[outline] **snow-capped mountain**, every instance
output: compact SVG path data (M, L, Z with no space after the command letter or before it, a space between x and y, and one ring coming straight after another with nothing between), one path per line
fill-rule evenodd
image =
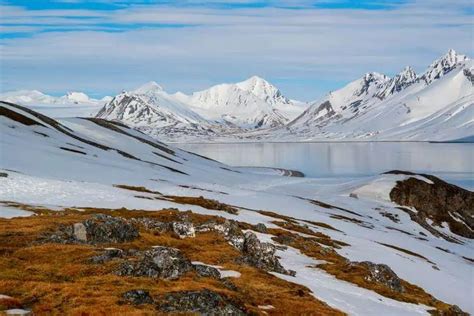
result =
M193 111L184 103L180 101L175 97L165 92L160 85L155 82L149 82L136 89L129 92L125 91L116 96L109 102L97 113L96 117L125 123L151 135L157 136L161 135L166 138L166 135L176 132L188 135L198 134L201 132L210 132L211 123Z
M45 94L37 90L19 90L2 93L0 93L0 100L20 104L34 109L44 114L54 117L88 116L94 115L106 102L110 101L110 97L107 96L101 99L97 99L91 98L86 94L82 92L69 92L65 95L57 97Z
M109 97L105 97L101 99L95 99L91 98L86 94L82 92L68 92L65 96L56 97L45 94L37 90L20 90L16 91L6 92L0 94L0 99L4 101L22 104L25 105L32 105L36 106L43 105L71 105L75 104L80 105L97 105L102 104L107 101Z
M188 95L180 92L170 94L155 82L150 82L134 90L123 92L113 98L107 96L101 100L95 100L80 92L73 92L61 97L53 97L37 91L18 91L1 94L0 99L25 105L52 117L91 116L122 122L152 136L171 142L194 141L246 141L359 140L408 140L429 141L474 140L473 106L474 92L474 77L473 62L467 57L451 50L435 61L423 72L416 74L413 68L408 66L392 78L376 72L371 72L316 101L308 104L289 99L275 86L256 75L240 82L220 84Z
M453 49L450 49L447 54L432 63L425 72L422 76L421 79L425 81L427 85L438 79L442 77L448 73L459 65L468 60L468 57L464 55L456 53Z
M253 76L247 80L233 84L223 84L217 85L205 90L193 93L191 96L179 96L197 112L208 119L218 121L227 122L243 128L256 128L281 126L301 113L303 108L295 104L282 94L279 89L265 80L257 76Z
M447 54L432 63L421 76L417 76L411 67L407 67L392 79L376 73L370 73L340 89L331 93L321 100L312 104L303 114L289 124L283 133L291 134L288 138L323 139L338 139L353 140L360 139L383 140L451 140L462 139L474 135L474 124L472 120L474 113L473 62L466 57L450 50Z
M212 137L217 133L227 135L252 129L282 126L303 111L302 103L295 103L284 96L277 88L261 78L255 76L245 81L234 84L222 84L214 86L206 90L187 95L180 92L171 95L155 82L149 82L134 90L117 95L100 110L96 117L125 123L151 135L161 137L171 142L178 137Z

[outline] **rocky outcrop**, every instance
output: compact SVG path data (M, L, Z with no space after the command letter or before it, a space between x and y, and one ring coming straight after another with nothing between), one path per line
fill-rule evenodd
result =
M163 298L159 300L158 309L164 312L171 313L195 313L205 315L246 315L244 312L227 299L219 294L210 290L205 289L200 291L183 291L166 294Z
M126 276L148 277L152 278L175 279L193 269L192 264L178 249L166 247L158 246L150 250L139 252L136 259L129 259L121 264L116 273L117 275Z
M275 245L264 242L260 242L255 233L249 231L244 234L240 228L237 222L231 220L227 220L223 223L210 222L197 226L196 230L200 232L211 231L216 231L223 235L228 242L242 253L242 257L237 260L263 270L276 272L294 276L296 272L287 270L282 267L277 256L275 255L276 249ZM260 229L266 231L266 227L261 223Z
M395 292L404 292L401 280L393 270L388 266L384 264L377 264L367 261L362 262L353 262L349 263L349 266L360 266L366 269L369 273L363 278L369 282L373 282L381 284L387 287L391 290Z
M390 192L390 197L392 201L402 206L411 207L415 208L417 212L409 212L412 219L418 222L425 227L428 220L432 221L432 225L442 227L447 224L451 232L464 237L474 239L474 193L454 185L448 183L436 177L429 175L419 174L423 177L427 179L427 181L418 178L412 177L402 181L398 181L396 185ZM391 171L390 174L397 174L416 175L412 173L400 171Z
M91 244L114 243L121 243L131 241L135 239L139 236L139 231L131 222L123 218L110 216L103 214L95 214L88 219L82 222L75 223L71 225L63 225L55 232L45 238L47 242L68 243L84 243Z
M185 221L181 222L173 222L172 225L172 229L175 234L180 238L195 237L195 232L194 225L190 222Z
M283 268L283 267L280 263L278 258L275 254L276 248L273 244L265 242L260 242L256 235L251 231L245 233L244 237L245 237L243 248L242 250L243 256L242 260L252 266L268 271L272 271L280 273L294 276L297 272L291 270L289 271Z

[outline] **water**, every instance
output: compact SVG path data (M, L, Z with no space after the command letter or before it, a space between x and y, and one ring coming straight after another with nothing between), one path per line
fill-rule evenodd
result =
M214 159L233 166L256 166L275 167L299 170L309 177L355 177L371 175L395 169L434 174L448 181L474 191L474 144L438 143L406 143L376 142L342 143L270 143L178 144L179 147Z

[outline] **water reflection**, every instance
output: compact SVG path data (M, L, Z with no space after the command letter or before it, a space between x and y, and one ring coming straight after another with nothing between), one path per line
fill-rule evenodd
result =
M230 144L180 144L179 147L217 160L233 166L256 166L277 167L300 170L310 177L336 177L347 176L354 177L375 174L394 169L407 170L435 174L465 187L474 188L474 144L406 143L371 143L361 142L359 143L252 143Z

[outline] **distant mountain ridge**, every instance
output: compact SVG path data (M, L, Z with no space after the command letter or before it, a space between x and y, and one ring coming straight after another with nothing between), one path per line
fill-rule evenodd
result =
M417 76L411 67L407 67L394 77L390 78L376 73L370 73L329 94L321 100L315 102L297 118L288 124L284 129L272 132L280 138L314 140L449 140L465 138L474 135L474 92L472 76L473 70L473 62L463 55L458 54L451 49L447 54L433 62L421 76Z
M253 76L241 82L220 84L188 95L180 92L169 94L157 82L149 82L134 90L123 92L114 97L95 100L80 92L69 93L62 97L52 97L37 91L20 91L1 94L0 99L26 105L47 104L105 104L97 113L96 117L124 123L150 135L169 142L192 141L312 141L395 140L442 141L474 138L474 104L474 74L473 63L467 56L457 53L452 49L432 63L419 75L409 66L404 67L401 72L392 77L376 72L367 73L358 79L314 102L306 103L289 99L278 88L261 77Z

